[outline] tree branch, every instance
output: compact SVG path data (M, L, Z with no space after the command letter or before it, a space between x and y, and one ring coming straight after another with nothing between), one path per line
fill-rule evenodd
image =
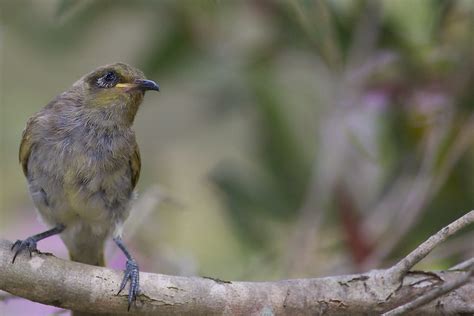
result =
M232 282L209 278L171 276L147 273L140 274L142 292L131 312L139 315L162 313L168 315L259 315L263 314L292 315L322 314L329 315L382 313L388 311L411 311L415 315L440 315L458 313L474 313L474 281L472 275L472 261L466 261L460 268L470 267L470 271L451 270L435 272L408 271L436 246L448 237L474 221L474 212L472 211L431 237L393 267L386 270L375 270L361 274L308 279L299 279L270 282ZM126 294L116 296L122 276L121 272L60 259L48 254L34 254L31 258L26 254L20 255L12 265L11 241L0 240L0 290L37 302L82 312L127 314L127 303Z
M408 274L404 280L404 285L390 297L380 296L386 284L383 273L387 270L375 270L364 274L310 279L300 279L271 282L230 282L198 277L183 277L144 273L140 275L142 293L138 299L137 305L132 307L133 313L162 313L168 315L199 314L252 315L268 312L279 315L312 314L324 313L330 315L350 313L352 315L386 311L403 304L413 297L417 297L436 287L441 283L458 280L465 272L455 271L448 271L433 273L418 272ZM36 302L84 312L126 313L127 305L126 295L115 296L122 277L121 272L60 259L48 254L34 254L32 258L25 254L19 256L15 264L11 264L11 242L0 239L0 289ZM474 312L474 284L472 280L465 285L454 290L455 295L443 296L417 310L421 314L461 313Z

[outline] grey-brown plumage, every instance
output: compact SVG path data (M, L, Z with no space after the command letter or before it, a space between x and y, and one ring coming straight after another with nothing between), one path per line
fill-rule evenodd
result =
M140 171L140 156L134 133L131 127L136 113L146 90L160 90L153 81L146 80L142 72L126 64L119 63L101 67L79 79L72 87L58 96L29 120L21 142L19 158L28 181L30 192L34 203L42 219L54 229L44 233L36 235L15 244L16 251L15 256L24 249L31 251L36 250L36 242L58 232L68 249L72 260L93 265L104 265L103 252L105 240L111 235L128 258L126 273L121 290L130 279L129 303L134 300L138 292L138 266L121 242L122 226L129 214L130 206Z

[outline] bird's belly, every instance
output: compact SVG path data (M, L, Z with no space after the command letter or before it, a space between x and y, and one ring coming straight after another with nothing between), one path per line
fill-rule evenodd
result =
M71 209L82 219L90 221L102 221L104 216L109 219L117 217L127 209L132 194L130 184L130 172L127 166L119 167L107 170L93 170L90 172L80 174L74 172L66 174L64 181L64 192L65 198Z
M131 180L131 173L128 161L102 156L98 160L96 155L91 155L81 152L77 152L70 155L59 155L52 152L47 157L39 157L44 163L29 164L30 175L29 180L31 195L42 218L51 225L62 224L67 226L82 225L86 224L99 230L111 229L120 224L128 217L129 205L132 197Z

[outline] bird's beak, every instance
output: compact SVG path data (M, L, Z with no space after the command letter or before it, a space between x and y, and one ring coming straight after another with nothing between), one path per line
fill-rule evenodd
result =
M139 89L146 90L144 91L151 90L160 91L159 85L153 81L151 80L141 79L137 79L139 80L135 80L135 83Z
M158 84L151 80L142 79L138 79L133 82L135 83L120 83L115 86L117 88L124 88L128 90L139 89L144 91L151 90L160 91L160 89Z

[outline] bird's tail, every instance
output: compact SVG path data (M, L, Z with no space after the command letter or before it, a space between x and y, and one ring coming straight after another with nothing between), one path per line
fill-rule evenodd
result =
M90 229L83 229L79 230L65 231L61 236L69 252L70 258L73 261L98 266L105 266L104 253L105 240L107 236L94 234Z
M105 263L103 247L100 247L100 249L77 249L73 251L69 251L70 255L70 259L73 261L92 265L99 266L105 266Z

